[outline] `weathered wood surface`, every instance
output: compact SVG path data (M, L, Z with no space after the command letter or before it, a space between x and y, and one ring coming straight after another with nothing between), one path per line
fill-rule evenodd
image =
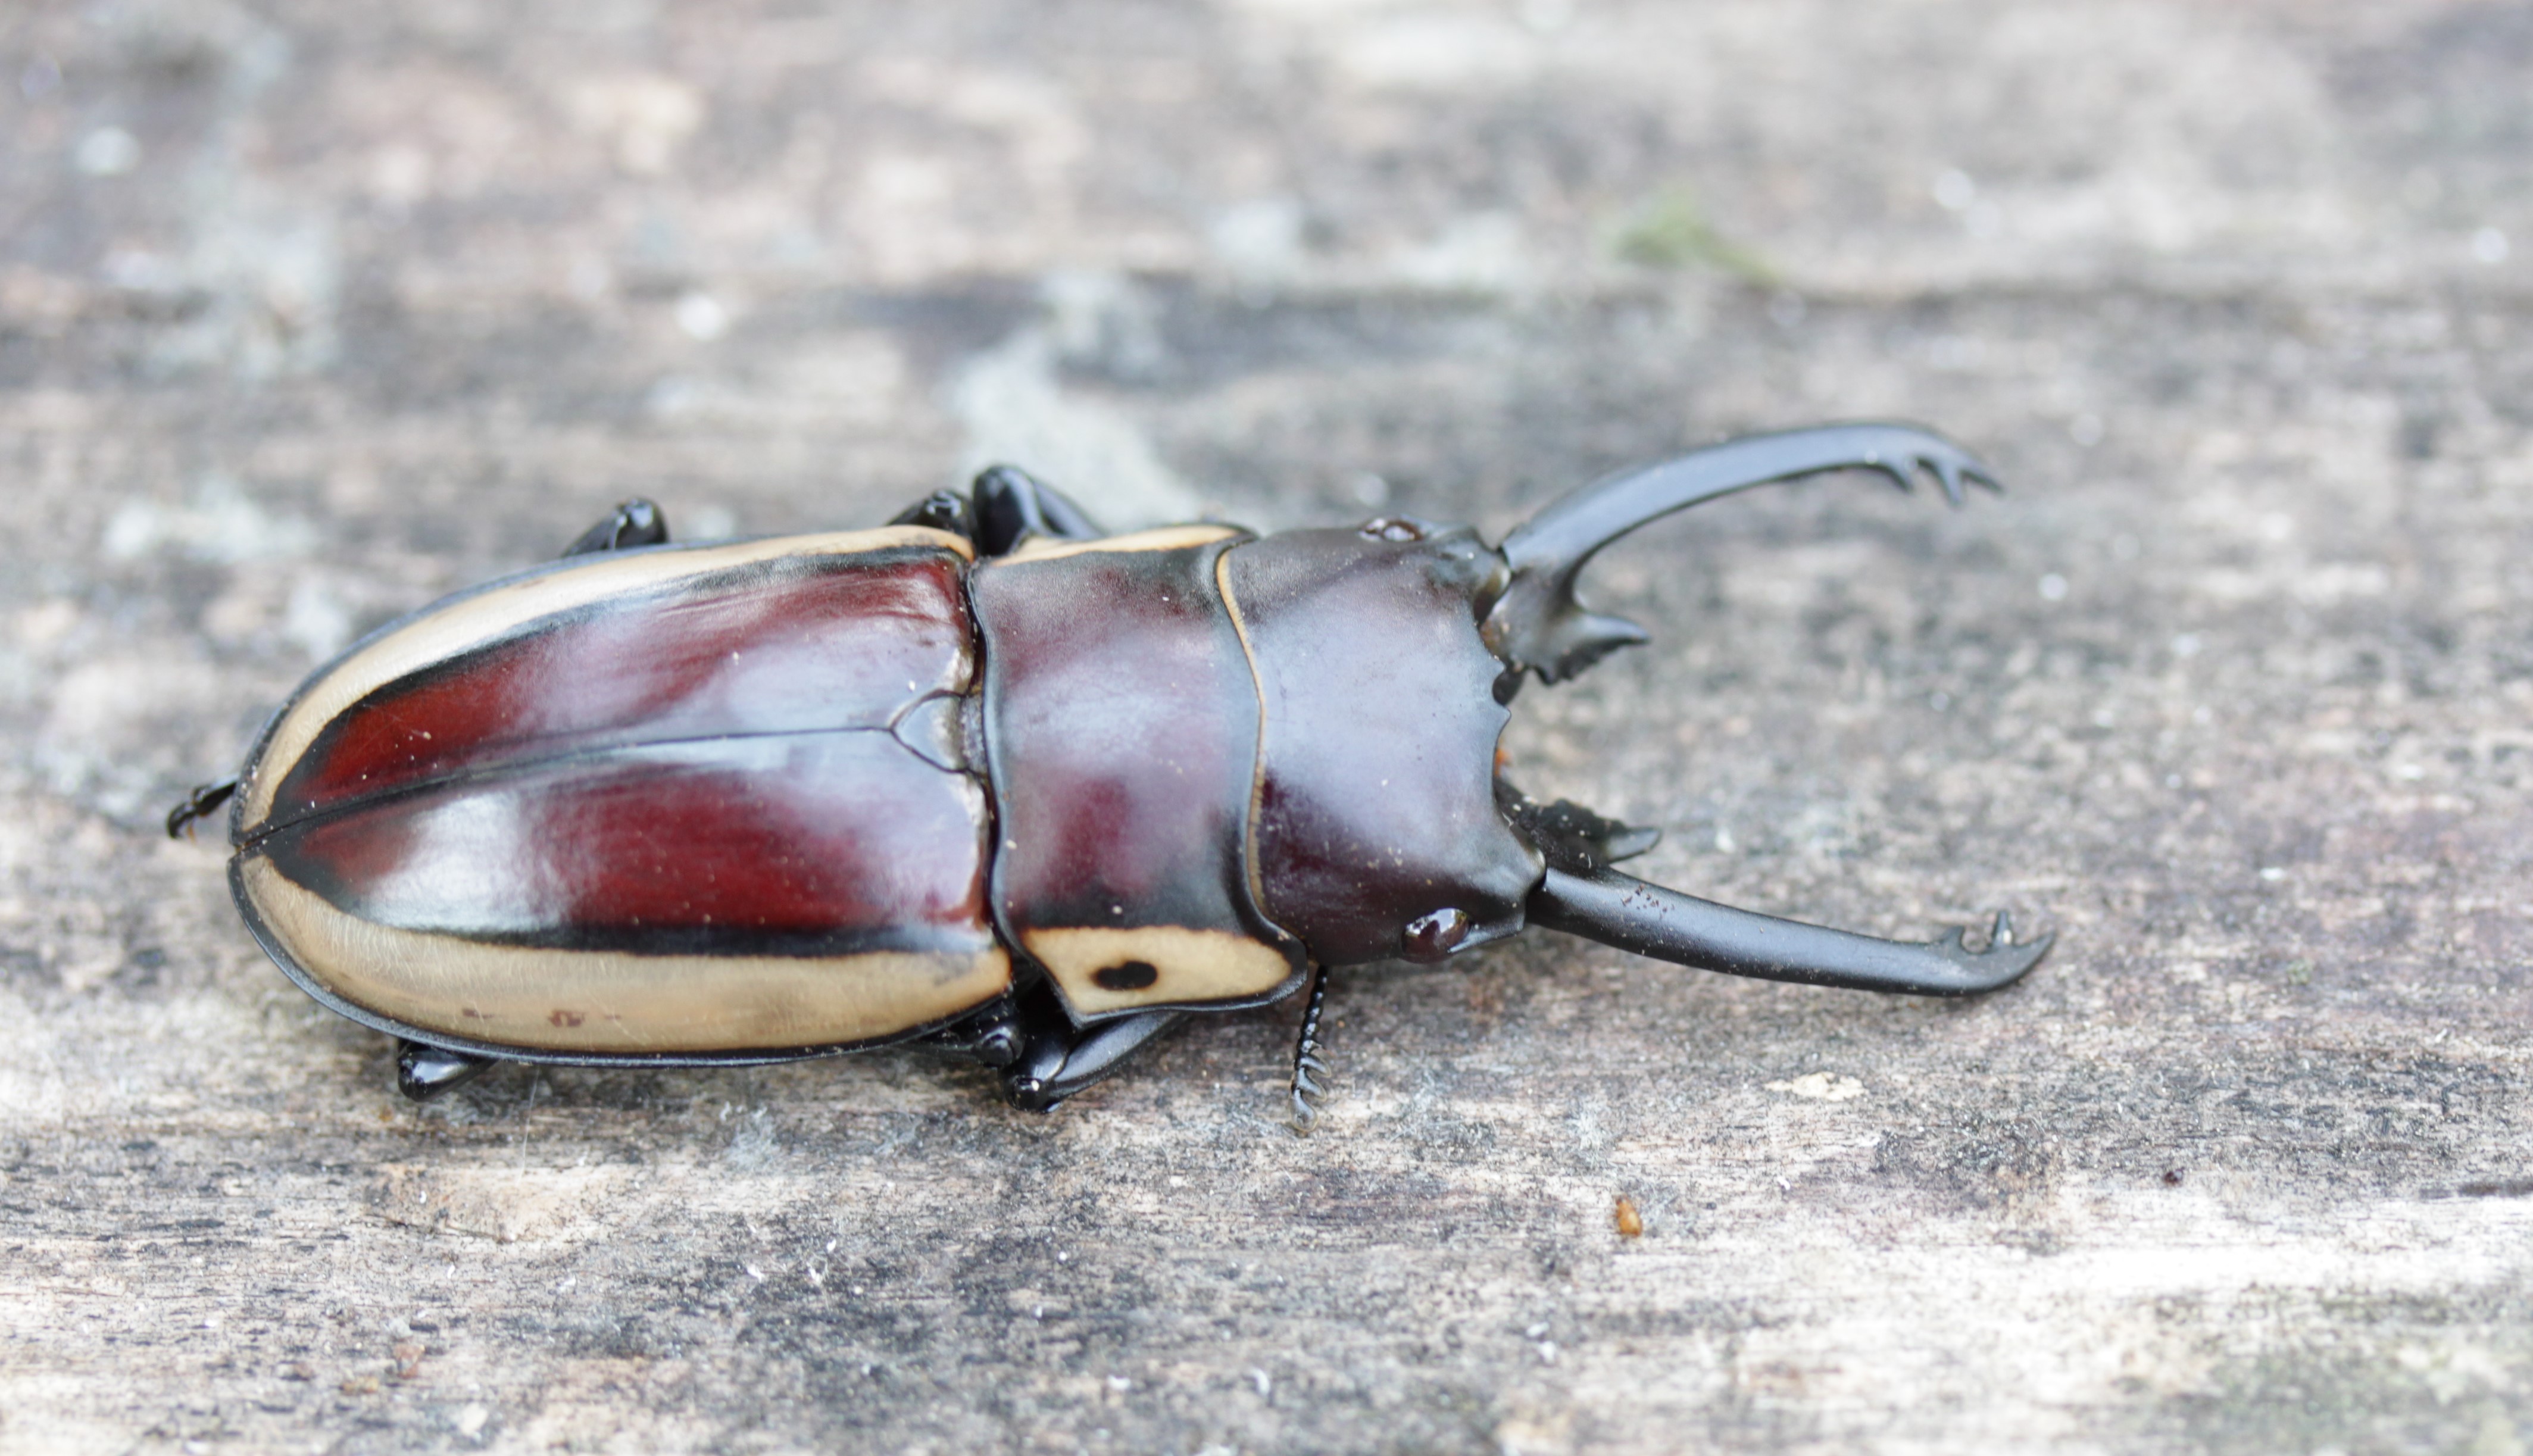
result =
M0 1450L874 1449L982 1450L2521 1450L2533 1434L2533 14L2517 4L1387 4L381 7L109 2L0 13ZM264 963L228 908L217 849L157 837L167 802L234 762L260 714L349 634L442 592L548 554L624 493L656 495L686 535L867 524L985 457L1019 457L1125 525L1209 509L1267 528L1398 508L1490 528L1605 468L1727 432L1848 415L1933 420L1991 454L2015 493L1956 514L1849 479L1718 503L1610 554L1593 590L1658 634L1567 690L1525 694L1510 745L1522 783L1671 831L1650 872L1740 904L1914 935L2006 906L2063 946L2025 987L1947 1006L1698 977L1543 934L1446 969L1368 968L1336 983L1333 1105L1308 1140L1278 1122L1291 1008L1203 1025L1051 1118L1000 1109L982 1077L897 1055L729 1076L507 1073L420 1112L391 1094L385 1043L319 1013Z

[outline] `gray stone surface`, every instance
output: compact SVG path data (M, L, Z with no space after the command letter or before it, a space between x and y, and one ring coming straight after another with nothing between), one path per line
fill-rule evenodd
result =
M0 12L0 1451L875 1449L1055 1451L2522 1450L2533 1437L2533 1110L2526 1102L2533 858L2533 12L2518 4L1395 3L351 6L97 2ZM1020 456L1125 525L1206 511L1274 527L1399 509L1502 528L1601 469L1736 430L1858 415L1933 420L1991 454L2015 492L1958 514L1848 478L1715 504L1611 553L1592 590L1659 634L1567 690L1525 694L1509 745L1522 782L1671 832L1648 872L1718 899L1866 930L1918 936L2004 905L2064 941L2029 984L1975 1005L1936 1005L1702 977L1542 933L1444 969L1364 968L1334 988L1335 1101L1307 1140L1277 1120L1291 1007L1204 1024L1052 1118L1006 1111L981 1077L896 1055L732 1075L504 1074L420 1112L393 1097L385 1042L322 1015L264 962L228 908L218 850L157 838L165 804L232 764L263 712L350 635L441 593L542 557L625 493L656 495L685 535L864 524L988 456Z

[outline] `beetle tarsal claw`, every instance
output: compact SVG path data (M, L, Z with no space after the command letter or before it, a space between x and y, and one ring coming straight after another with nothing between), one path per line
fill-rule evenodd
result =
M1316 1055L1315 1043L1307 1042L1297 1058L1291 1080L1291 1098L1295 1130L1307 1132L1317 1121L1320 1111L1312 1099L1325 1097L1325 1086L1314 1074L1325 1075L1327 1070L1325 1063Z
M1292 1128L1299 1133L1307 1133L1314 1127L1319 1117L1319 1111L1308 1099L1303 1091L1298 1088L1291 1093L1292 1115Z

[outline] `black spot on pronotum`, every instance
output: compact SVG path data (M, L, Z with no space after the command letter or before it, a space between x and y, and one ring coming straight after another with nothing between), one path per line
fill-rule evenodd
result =
M1092 979L1101 988L1113 991L1130 991L1146 989L1155 984L1158 978L1158 971L1151 963L1142 961L1130 961L1103 967L1093 972Z

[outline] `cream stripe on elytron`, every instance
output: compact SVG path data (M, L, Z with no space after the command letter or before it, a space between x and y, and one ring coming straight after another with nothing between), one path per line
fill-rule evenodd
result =
M1094 1015L1137 1007L1191 1004L1251 998L1272 992L1293 973L1284 954L1242 933L1174 926L1037 928L1022 933L1023 947L1054 975L1070 1008L1079 1015ZM1133 970L1114 987L1100 985L1099 971L1123 967ZM1139 987L1142 972L1135 967L1148 967L1154 978Z
M1073 541L1041 536L1031 538L1013 552L999 558L1000 564L1052 559L1092 553L1133 553L1177 550L1249 534L1240 528L1214 524L1191 524L1166 527L1087 541Z
M937 547L972 561L972 546L963 537L924 527L903 526L854 532L823 533L730 544L591 554L506 584L497 584L424 614L352 652L324 672L276 722L249 768L241 823L251 831L269 815L278 785L327 723L388 681L496 638L522 623L590 605L608 597L785 556L852 555L904 547ZM972 664L963 654L962 681L939 686L964 691Z
M347 1002L420 1030L527 1049L622 1054L789 1049L875 1039L935 1023L981 1004L1010 985L1010 958L998 945L973 954L874 953L828 958L646 956L500 946L458 937L384 927L347 913L286 878L262 855L250 855L241 867L242 884L269 932L309 975Z

